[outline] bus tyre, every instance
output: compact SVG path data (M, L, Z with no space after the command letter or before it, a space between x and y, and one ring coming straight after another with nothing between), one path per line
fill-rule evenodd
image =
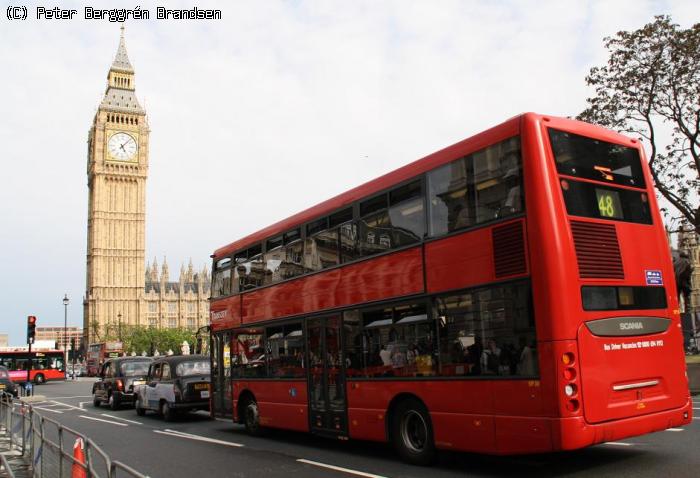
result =
M260 436L262 433L262 427L260 426L259 413L259 409L256 401L251 398L245 404L243 410L243 420L246 431L252 436Z
M108 403L111 410L118 410L120 406L120 400L119 396L114 393L110 393L108 399Z
M34 382L36 384L43 384L45 381L45 376L42 374L40 373L35 375Z
M420 401L413 399L401 401L392 414L391 431L392 442L397 452L404 461L414 465L425 466L430 464L434 461L436 453L430 416L426 408Z
M160 411L161 415L165 421L174 421L176 417L176 412L172 408L167 401L163 401L161 404Z
M140 396L136 395L135 406L135 410L138 416L144 416L146 412L145 407L144 409L142 405Z

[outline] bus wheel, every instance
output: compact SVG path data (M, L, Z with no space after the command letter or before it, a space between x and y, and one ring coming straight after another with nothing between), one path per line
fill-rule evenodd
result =
M251 397L246 403L243 410L244 418L244 422L245 428L248 433L253 436L258 436L262 434L262 429L260 425L259 416L259 409L256 401Z
M43 384L45 381L45 376L42 374L40 373L35 376L34 381L35 384Z
M420 401L413 399L401 401L392 415L391 436L394 447L403 460L411 464L424 466L432 463L435 458L435 447L432 426L429 414L426 408Z

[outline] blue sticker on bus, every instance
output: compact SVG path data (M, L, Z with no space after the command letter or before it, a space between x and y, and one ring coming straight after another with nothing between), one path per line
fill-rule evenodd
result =
M663 286L663 281L662 272L659 270L645 270L646 284L650 286Z

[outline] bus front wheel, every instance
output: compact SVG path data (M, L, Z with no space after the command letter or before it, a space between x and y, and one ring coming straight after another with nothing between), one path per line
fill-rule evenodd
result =
M428 411L422 403L414 398L401 401L392 414L391 429L391 439L397 452L403 460L411 464L423 466L431 464L436 456L432 425Z
M45 378L43 374L40 373L35 376L34 381L35 384L42 384L45 382Z
M245 428L248 433L253 436L258 436L262 434L262 429L260 425L259 412L258 405L254 398L250 398L246 403L243 409L243 415Z

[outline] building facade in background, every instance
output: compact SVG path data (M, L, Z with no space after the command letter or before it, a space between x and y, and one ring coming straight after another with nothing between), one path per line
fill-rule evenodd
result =
M149 161L149 127L146 115L135 94L135 71L127 56L123 28L117 52L108 73L106 91L96 113L88 135L87 173L88 177L88 216L86 286L83 321L85 341L89 344L115 337L130 326L179 327L197 328L207 323L208 313L201 304L209 297L209 275L206 268L195 274L191 267L183 269L179 282L170 282L166 263L159 272L157 264L145 268L146 200L146 185Z
M75 326L69 326L65 328L62 326L37 326L36 329L35 342L44 342L49 341L56 344L58 349L63 350L65 346L66 351L70 348L71 339L75 339L76 349L80 347L83 336L83 329Z
M690 302L686 305L685 312L691 312L695 318L700 315L700 239L697 234L688 227L685 231L679 233L678 238L678 251L686 253L693 269L691 277L690 292Z
M146 311L146 324L153 327L182 328L195 329L208 324L210 285L209 272L206 266L200 272L195 272L191 260L187 268L181 266L179 280L173 282L169 281L169 272L166 260L160 268L155 258L153 263L146 266L145 291L142 302L143 306Z
M8 347L9 339L8 334L0 334L0 347Z

